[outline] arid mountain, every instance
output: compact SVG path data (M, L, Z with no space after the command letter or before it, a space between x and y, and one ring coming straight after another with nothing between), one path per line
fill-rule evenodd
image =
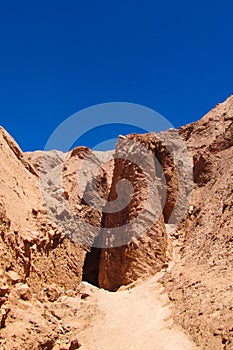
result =
M0 320L0 350L33 349L53 349L57 350L94 349L154 349L159 340L160 349L187 349L226 350L233 349L233 130L233 95L223 103L218 105L199 121L180 128L157 134L131 135L119 138L115 152L93 152L86 147L78 147L65 154L59 151L23 153L13 139L4 129L0 129ZM111 305L119 308L119 312L111 310ZM158 305L158 315L152 305ZM165 310L168 303L170 312Z

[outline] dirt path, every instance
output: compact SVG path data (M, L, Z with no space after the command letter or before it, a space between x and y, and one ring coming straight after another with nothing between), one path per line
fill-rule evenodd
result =
M94 350L143 350L193 350L197 348L184 333L183 329L173 324L173 320L171 316L171 304L162 286L157 279L162 275L158 275L147 281L139 284L136 287L115 293L111 293L104 290L94 289L91 285L92 295L88 302L97 305L97 314L95 319L90 326L79 334L79 338L82 345L81 349Z

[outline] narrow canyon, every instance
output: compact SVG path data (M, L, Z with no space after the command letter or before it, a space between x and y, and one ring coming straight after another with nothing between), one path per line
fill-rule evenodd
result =
M119 137L115 151L95 152L84 146L77 147L66 153L57 150L49 151L23 152L12 137L1 126L0 136L0 350L39 349L69 350L82 349L93 350L117 349L180 350L184 349L225 350L233 349L233 133L233 95L196 122L184 126L177 130L173 129L158 133L134 134Z

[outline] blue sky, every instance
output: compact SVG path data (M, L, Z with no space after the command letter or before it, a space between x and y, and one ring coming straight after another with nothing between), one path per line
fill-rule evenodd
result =
M1 2L0 15L0 123L12 134L23 150L43 149L51 133L66 118L83 108L100 103L118 101L136 103L152 108L162 114L176 127L197 120L217 103L226 99L233 91L232 83L233 71L233 0L159 1L152 0L138 1L78 1L16 1ZM93 144L95 137L92 133L87 143Z

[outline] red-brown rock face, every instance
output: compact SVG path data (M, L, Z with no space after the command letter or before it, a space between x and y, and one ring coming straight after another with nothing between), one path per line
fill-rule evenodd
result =
M166 243L166 235L161 205L158 194L158 189L152 182L156 180L155 165L153 159L153 154L150 149L149 143L145 145L140 149L140 141L136 139L136 135L125 139L120 139L116 149L112 185L109 197L110 207L113 213L105 213L102 224L105 231L102 238L103 246L109 246L112 248L102 249L101 254L100 262L99 283L100 287L110 290L116 290L122 285L126 285L134 281L140 277L152 274L161 269L165 261ZM157 213L153 212L152 205L157 208ZM127 188L127 183L131 184L132 188ZM121 181L121 188L116 188ZM149 176L154 172L155 178Z
M46 284L53 283L69 287L74 286L81 281L82 267L85 255L79 244L72 243L57 227L55 223L48 218L44 207L39 185L38 167L29 163L28 155L23 154L19 147L4 129L0 129L0 135L1 139L0 154L1 163L0 172L0 223L1 227L0 238L0 254L1 268L4 270L13 270L18 273L22 281L27 281L33 290L38 291ZM50 155L51 164L51 168L60 162L59 152L55 153L52 158ZM39 151L34 158L37 159L41 154ZM65 274L62 271L67 270Z
M191 162L185 144L174 129L167 132L158 134L130 135L125 139L120 138L116 150L112 185L109 198L111 210L116 207L116 213L106 213L103 218L103 246L107 246L106 242L111 242L110 249L102 249L100 265L99 283L101 287L114 291L122 285L127 285L140 277L152 275L163 267L166 260L166 253L167 237L164 222L174 224L180 221L187 210L189 197L192 187L192 171ZM122 191L117 192L117 186L122 179L130 181L132 188L132 193L123 186ZM130 201L122 210L118 210L119 203L126 203L130 196Z
M233 143L233 95L223 103L217 106L199 121L181 128L180 133L186 141L189 150L193 156L195 185L190 204L190 209L183 221L175 233L179 237L178 242L180 246L180 263L176 264L170 275L168 275L166 283L171 299L176 303L176 320L190 332L196 342L208 350L227 349L232 349L233 344L232 325L233 245Z

